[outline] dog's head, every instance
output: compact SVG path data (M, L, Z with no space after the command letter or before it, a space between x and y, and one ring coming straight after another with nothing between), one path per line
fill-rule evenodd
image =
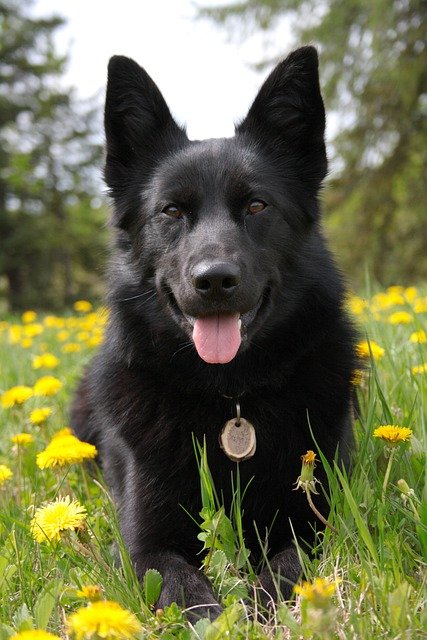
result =
M199 356L208 363L228 363L257 336L261 336L291 311L304 279L300 255L315 252L316 223L319 213L317 194L327 169L324 140L325 114L319 87L317 53L313 47L304 47L292 53L274 69L261 88L245 119L237 128L234 138L190 142L185 132L174 120L158 88L144 70L132 60L117 56L110 60L105 113L107 152L105 176L114 204L113 223L118 227L122 300L132 302L134 310L167 332L191 337Z

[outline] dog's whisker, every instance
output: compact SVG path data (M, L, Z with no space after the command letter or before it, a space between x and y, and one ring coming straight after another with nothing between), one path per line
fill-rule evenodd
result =
M174 357L180 352L192 346L193 343L190 341L188 342L187 342L182 346L174 352L170 359L170 363Z
M117 302L123 302L132 300L140 298L153 293L156 293L156 290L154 288L149 290L133 296L126 298L118 299Z

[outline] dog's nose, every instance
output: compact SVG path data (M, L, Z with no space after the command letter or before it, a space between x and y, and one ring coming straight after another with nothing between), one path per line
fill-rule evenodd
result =
M192 274L192 283L195 290L202 296L208 298L222 298L231 296L239 285L241 280L241 271L239 266L233 263L225 262L209 262L203 261L194 267Z

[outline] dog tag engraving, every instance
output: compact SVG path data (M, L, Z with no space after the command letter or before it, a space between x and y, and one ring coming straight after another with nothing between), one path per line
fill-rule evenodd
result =
M234 462L239 462L248 459L254 455L256 448L256 435L254 427L250 422L243 418L234 418L225 424L221 432L219 440L221 447L226 455Z

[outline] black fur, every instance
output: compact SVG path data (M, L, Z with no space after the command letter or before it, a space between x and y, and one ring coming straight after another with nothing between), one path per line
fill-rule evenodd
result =
M200 509L200 488L192 438L206 439L208 458L217 491L230 505L231 474L237 466L221 450L217 439L224 423L235 415L237 396L240 400L242 416L254 423L258 445L254 457L239 464L242 488L253 478L243 502L246 543L256 564L261 555L253 522L263 537L269 529L268 546L272 569L281 576L281 595L288 597L301 569L292 542L291 525L300 540L312 541L314 525L319 526L302 492L292 490L300 471L300 456L314 446L309 425L327 460L333 460L337 447L346 465L351 447L351 378L354 367L354 331L343 309L344 286L319 229L319 189L328 169L324 141L325 115L319 87L316 49L306 46L290 54L268 77L233 139L191 141L173 119L160 92L146 72L130 59L115 56L110 62L105 114L107 153L105 176L114 205L117 246L111 271L109 304L112 311L104 344L81 382L73 407L72 426L79 437L97 444L104 472L119 505L122 531L140 579L148 568L156 568L163 574L164 584L158 607L176 601L187 606L201 605L201 615L219 611L212 589L198 567L201 561L197 529L186 511L196 517ZM242 313L244 339L237 355L226 364L209 364L200 358L191 339L193 319L215 314ZM261 572L259 581L273 597L277 595L268 569ZM218 267L233 277L220 275L219 286L210 273ZM327 502L322 495L315 497L320 511L327 514ZM255 200L266 208L252 214L248 207ZM320 465L315 474L328 486Z

